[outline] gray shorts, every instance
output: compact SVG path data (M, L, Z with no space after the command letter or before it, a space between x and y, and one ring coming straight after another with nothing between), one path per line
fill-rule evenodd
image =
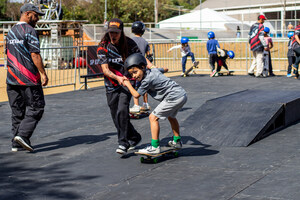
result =
M152 114L159 118L164 120L169 117L175 118L178 112L183 106L187 101L187 96L185 95L179 98L180 99L169 101L171 100L164 100L153 110Z

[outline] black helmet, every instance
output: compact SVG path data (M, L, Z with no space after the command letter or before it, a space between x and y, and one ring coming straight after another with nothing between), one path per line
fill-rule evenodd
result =
M128 70L132 67L134 66L138 66L142 68L145 68L143 67L147 66L147 62L145 58L142 54L138 53L135 53L131 55L125 60L124 66L126 70Z
M145 31L145 25L144 23L140 21L137 21L133 23L132 26L132 32L135 34L139 34L143 35Z

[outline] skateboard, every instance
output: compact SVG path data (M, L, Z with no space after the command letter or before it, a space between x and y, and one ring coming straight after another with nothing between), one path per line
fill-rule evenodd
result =
M149 116L150 112L149 110L147 111L141 111L136 113L132 112L129 112L130 118L133 119L139 119Z
M193 66L191 67L186 71L185 72L183 76L184 77L188 76L189 73L193 70L198 67L199 61L195 61L197 62L194 62Z
M161 147L161 152L157 154L151 154L136 152L134 153L141 156L140 158L140 162L143 163L148 162L152 162L156 164L158 162L158 158L161 157L168 155L174 155L172 156L176 157L180 156L178 154L179 148L165 147Z
M218 72L218 75L221 76L225 75L229 76L233 75L234 71L222 71Z

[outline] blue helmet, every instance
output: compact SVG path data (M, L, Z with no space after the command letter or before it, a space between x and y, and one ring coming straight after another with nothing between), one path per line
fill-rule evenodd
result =
M293 31L289 31L291 32L288 32L287 36L289 37L287 38L290 38L294 36L294 32Z
M184 37L181 38L181 43L184 44L188 43L189 39L190 38Z
M270 32L270 28L269 27L265 27L264 30L264 32L269 33Z
M227 54L229 57L229 58L233 59L235 56L234 52L230 50L230 51L227 52Z
M214 38L215 36L214 32L210 31L209 33L208 31L207 37L208 35L208 39Z

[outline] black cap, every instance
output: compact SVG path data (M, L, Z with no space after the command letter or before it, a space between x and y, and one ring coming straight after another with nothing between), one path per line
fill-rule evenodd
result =
M123 30L123 23L120 19L116 18L114 18L110 20L108 24L108 28L107 32L122 32Z
M38 7L33 4L29 3L25 4L20 8L20 10L21 14L26 12L29 11L33 11L37 13L37 14L41 16L45 15L45 13L41 12Z

